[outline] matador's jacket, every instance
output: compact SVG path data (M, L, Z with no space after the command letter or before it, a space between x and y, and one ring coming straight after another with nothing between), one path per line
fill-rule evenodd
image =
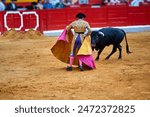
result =
M78 59L83 62L86 67L92 69L96 68L93 57L92 56L91 42L90 37L91 29L88 23L88 22L85 21L81 19L79 19L73 22L69 25L64 30L59 37L57 41L53 47L51 49L52 52L55 57L63 62L68 63L69 63L69 56L74 56L75 58L73 65L78 65ZM73 29L74 31L71 30Z

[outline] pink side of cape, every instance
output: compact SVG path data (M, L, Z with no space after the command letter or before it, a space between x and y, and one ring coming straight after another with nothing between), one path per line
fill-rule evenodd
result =
M96 68L93 57L91 56L93 55L78 55L78 59L91 68L94 69Z
M67 32L67 30L65 28L58 38L58 40L66 41L67 42L66 38Z

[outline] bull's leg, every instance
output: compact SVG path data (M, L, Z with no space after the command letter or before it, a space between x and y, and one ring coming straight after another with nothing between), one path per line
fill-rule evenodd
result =
M119 55L118 59L121 59L122 57L122 47L123 46L119 45L117 47L119 50Z
M96 59L95 58L96 61L99 60L99 57L104 48L105 47L101 47L98 52Z
M115 53L117 49L117 46L113 46L112 52L104 59L107 60L109 59L111 55Z

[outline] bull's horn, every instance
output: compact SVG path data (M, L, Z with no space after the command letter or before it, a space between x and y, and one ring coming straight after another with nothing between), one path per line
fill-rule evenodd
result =
M100 31L97 33L101 35L104 36L104 33Z

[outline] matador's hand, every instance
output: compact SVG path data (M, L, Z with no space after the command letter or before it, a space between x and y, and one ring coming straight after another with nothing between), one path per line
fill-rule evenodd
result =
M83 34L84 39L87 35L85 34Z

